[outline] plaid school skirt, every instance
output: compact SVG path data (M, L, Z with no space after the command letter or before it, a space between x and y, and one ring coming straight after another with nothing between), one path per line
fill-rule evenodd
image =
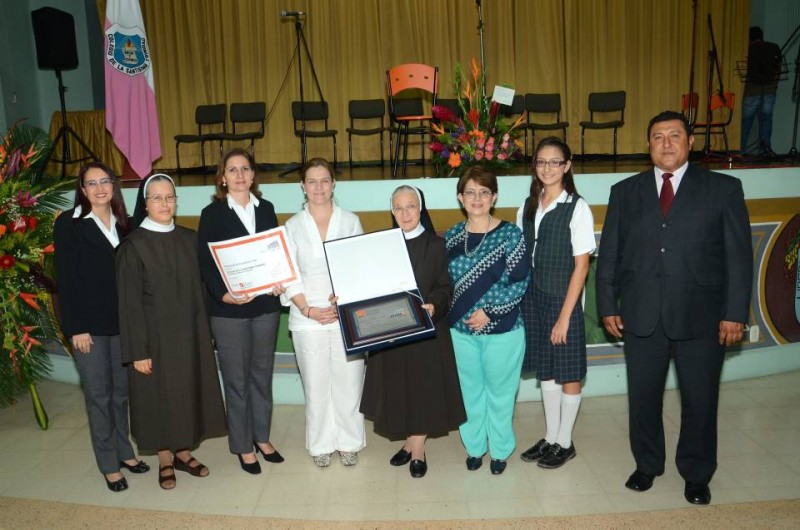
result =
M521 306L526 335L526 349L521 373L534 373L540 381L553 379L560 384L567 382L579 381L585 378L587 370L587 360L584 315L580 299L571 313L566 344L553 345L550 340L551 331L560 314L564 297L551 295L537 289L531 285L522 302Z

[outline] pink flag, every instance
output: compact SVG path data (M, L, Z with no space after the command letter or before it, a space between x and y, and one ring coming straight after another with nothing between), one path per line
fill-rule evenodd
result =
M154 90L154 80L149 45L138 0L107 0L105 25L105 54L106 126L120 151L125 155L131 167L141 179L152 171L152 162L161 157L160 137Z

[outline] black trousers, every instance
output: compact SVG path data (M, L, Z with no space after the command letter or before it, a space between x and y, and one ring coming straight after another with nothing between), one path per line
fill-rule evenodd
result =
M653 334L646 337L639 337L627 332L624 334L628 389L630 446L639 471L657 475L663 473L665 464L665 447L663 421L663 396L670 359L674 355L681 400L681 425L676 457L676 465L682 477L688 482L709 483L717 467L717 416L720 378L725 351L716 338L685 340L671 340L665 333L660 321Z

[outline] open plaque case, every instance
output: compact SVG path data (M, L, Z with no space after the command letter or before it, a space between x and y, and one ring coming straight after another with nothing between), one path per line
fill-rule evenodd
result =
M426 310L422 306L423 301L417 287L401 228L323 242L334 294L339 298L337 306L340 326L347 355L379 350L406 342L416 341L435 336L434 325Z

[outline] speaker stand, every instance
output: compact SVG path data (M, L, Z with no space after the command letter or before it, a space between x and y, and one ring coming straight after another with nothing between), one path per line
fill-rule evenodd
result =
M58 80L61 111L62 123L54 141L54 146L61 142L61 158L54 158L51 150L51 155L50 160L61 163L61 177L63 180L66 176L66 165L91 159L99 162L98 158L76 131L69 126L67 119L67 115L65 101L65 93L67 90L63 83L62 74L61 69L55 69L55 73ZM89 156L77 159L73 159L70 152L69 139L70 135L87 152Z

